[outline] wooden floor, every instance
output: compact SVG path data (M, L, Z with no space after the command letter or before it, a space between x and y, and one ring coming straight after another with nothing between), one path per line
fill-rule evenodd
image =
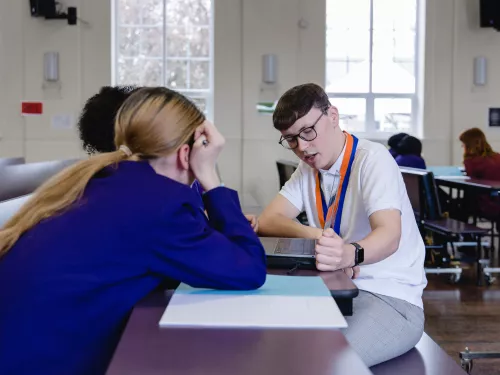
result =
M472 268L465 271L459 283L455 285L449 283L446 275L428 275L429 284L424 293L424 303L426 319L426 332L453 358L459 363L458 353L468 346L471 351L495 351L500 352L500 279L491 286L487 287L476 287L475 282L475 274ZM473 375L500 375L500 360L483 359L474 361Z

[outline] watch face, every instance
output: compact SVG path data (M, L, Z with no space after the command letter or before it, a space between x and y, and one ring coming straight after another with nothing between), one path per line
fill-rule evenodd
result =
M359 244L355 243L352 244L356 247L355 256L355 263L358 264L362 263L364 260L364 248L362 248Z

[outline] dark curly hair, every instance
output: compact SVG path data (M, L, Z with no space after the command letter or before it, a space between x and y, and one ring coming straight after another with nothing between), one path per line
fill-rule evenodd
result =
M114 143L114 124L116 115L119 109L126 99L135 91L141 87L134 86L118 86L114 87L106 86L101 88L99 92L87 100L81 113L78 123L79 135L83 145L83 149L90 154L116 151L116 147Z

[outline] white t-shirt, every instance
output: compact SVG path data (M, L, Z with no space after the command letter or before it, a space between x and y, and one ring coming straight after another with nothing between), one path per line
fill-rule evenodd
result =
M394 159L383 145L360 138L353 163L345 197L340 229L340 235L346 243L357 242L365 238L371 231L369 216L377 211L387 209L398 209L401 213L401 238L398 250L393 254L380 262L368 265L361 265L360 277L354 280L358 289L401 299L423 308L422 293L427 283L424 267L425 249L406 190L400 170ZM314 227L321 227L315 201L315 178L317 171L301 161L298 168L279 192L301 211L305 211L310 225ZM339 173L345 149L345 146L343 152L329 171L322 171L322 185L326 185L329 192L334 173Z

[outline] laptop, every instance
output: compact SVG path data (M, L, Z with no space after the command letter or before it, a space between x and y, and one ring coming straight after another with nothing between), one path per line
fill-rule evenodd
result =
M316 240L299 238L259 238L265 249L268 266L274 268L286 268L291 269L295 268L310 269L316 269L315 248Z

